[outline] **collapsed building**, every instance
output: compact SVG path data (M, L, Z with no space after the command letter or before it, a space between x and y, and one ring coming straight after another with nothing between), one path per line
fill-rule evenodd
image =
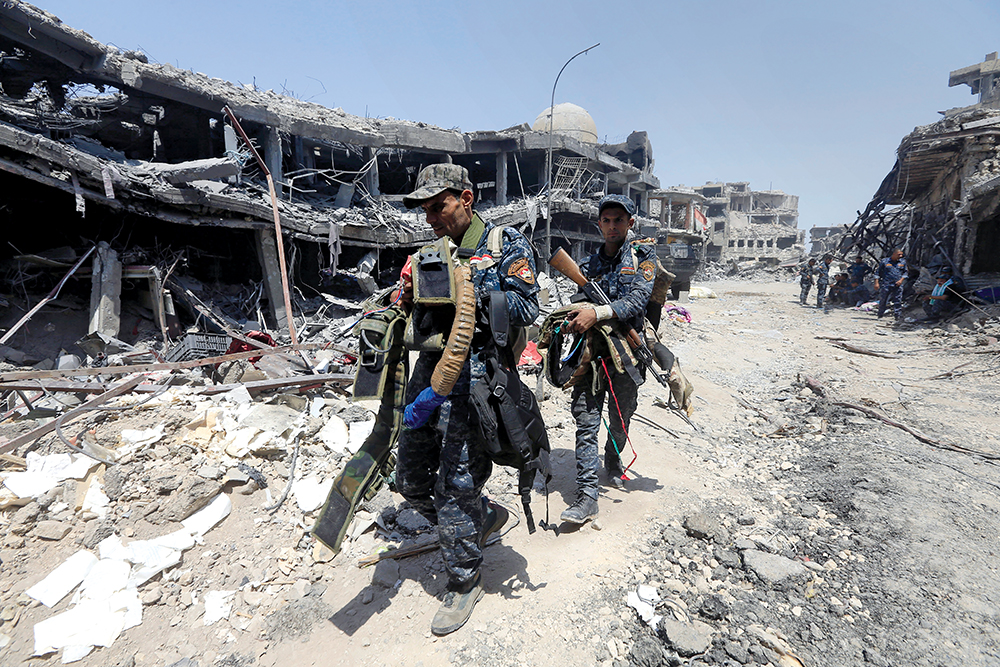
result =
M708 236L705 252L706 259L722 262L761 261L772 265L798 259L804 251L804 232L798 229L798 196L787 194L779 190L752 191L748 182L708 183L693 189L706 199L707 207L707 224Z
M996 53L991 53L983 62L950 72L949 86L969 85L973 94L979 95L979 103L942 112L944 117L935 123L917 128L903 139L898 148L896 163L882 182L872 199L847 231L840 245L843 253L858 251L877 261L896 248L903 249L912 267L923 267L932 272L948 264L955 272L963 275L968 286L976 289L1000 283L1000 149L997 142L1000 135L1000 88L996 85L1000 66Z
M136 299L166 331L173 300L194 293L193 307L234 305L222 318L234 326L247 319L286 330L288 321L282 296L281 265L286 254L294 314L330 302L345 268L370 292L381 278L390 281L405 255L434 236L422 217L401 207L402 195L412 190L421 167L447 160L468 167L482 217L522 228L539 243L550 215L552 247L565 246L578 258L599 244L596 201L605 192L631 196L643 216L649 212L649 194L656 189L651 146L645 132L634 132L623 144L601 145L589 114L571 104L542 112L533 129L525 124L497 131L466 132L402 120L368 118L148 60L143 53L102 44L43 10L17 0L0 5L0 187L5 194L0 216L7 242L1 250L3 292L26 309L30 292L43 292L91 246L101 243L93 258L90 326L117 336L119 299ZM272 202L255 151L273 180L278 201ZM241 127L236 128L223 109L229 108ZM88 286L75 285L85 302ZM553 132L543 131L551 116ZM236 130L245 130L249 146Z
M823 255L836 252L839 246L846 228L844 226L826 227L812 226L809 231L810 239L810 254L815 255Z

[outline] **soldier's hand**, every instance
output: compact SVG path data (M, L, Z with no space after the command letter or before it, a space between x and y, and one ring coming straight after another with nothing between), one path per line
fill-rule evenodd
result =
M584 333L595 325L598 321L595 309L591 308L585 308L572 311L568 314L567 319L566 329L573 333Z

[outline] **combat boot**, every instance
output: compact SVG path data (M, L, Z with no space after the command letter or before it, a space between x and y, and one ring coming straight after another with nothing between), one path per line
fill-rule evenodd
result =
M625 473L622 467L620 457L616 451L606 451L604 464L609 478L609 483L618 489L624 489L624 481L623 477Z
M483 497L483 503L484 507L483 514L483 527L480 542L480 548L484 546L491 535L501 530L506 523L509 517L509 512L506 508Z
M560 518L562 522L577 524L583 524L597 516L599 511L598 506L597 499L581 493L574 504L561 513Z
M439 608L432 621L431 630L434 635L439 636L447 635L461 628L470 618L476 604L484 595L484 590L481 583L481 574L477 573L474 581L460 589L454 588L450 585Z

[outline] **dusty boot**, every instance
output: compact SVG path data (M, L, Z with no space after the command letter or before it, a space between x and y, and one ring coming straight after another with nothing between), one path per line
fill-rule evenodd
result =
M605 458L604 463L609 479L609 483L618 489L624 489L624 481L623 477L625 473L622 467L619 454L612 450L605 452Z
M461 590L453 590L450 585L441 604L432 621L431 630L434 635L441 636L449 634L461 628L469 619L477 602L484 596L484 590L481 583L481 575L477 574L473 582Z
M581 493L575 503L562 513L560 518L562 522L577 524L583 524L597 516L598 512L598 506L597 499Z
M509 517L509 513L506 508L483 497L483 501L484 509L483 513L484 517L482 533L480 540L480 547L484 546L491 535L502 529Z

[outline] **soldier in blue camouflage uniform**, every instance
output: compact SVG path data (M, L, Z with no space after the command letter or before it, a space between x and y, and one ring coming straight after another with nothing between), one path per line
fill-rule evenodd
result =
M831 255L825 255L813 271L817 276L816 284L817 292L817 308L823 308L826 310L825 306L826 294L830 279L829 276L830 266L833 259Z
M902 300L904 284L908 271L908 266L901 249L895 249L890 256L880 260L874 282L874 288L879 294L877 317L882 318L890 302L891 302L895 319L897 320L901 317Z
M504 291L511 326L528 326L539 314L534 254L528 240L514 228L503 229L501 252L495 258L488 245L489 232L493 227L472 211L473 195L467 169L454 164L439 164L426 167L418 176L416 190L402 200L409 209L420 205L437 237L448 236L461 247L474 250L471 265L477 300L477 326L470 354L454 388L447 397L438 397L430 387L430 377L442 353L421 351L406 389L405 426L398 441L396 488L428 520L437 525L442 554L450 582L444 600L432 623L432 633L445 635L464 625L484 592L481 582L482 544L506 522L507 511L483 498L481 490L492 472L492 464L469 419L474 409L470 399L471 385L485 374L484 354L491 353L492 337L482 326L491 291Z
M604 245L583 264L583 270L588 279L598 283L611 300L610 304L572 311L568 316L567 331L583 333L600 321L617 320L631 325L638 331L643 331L646 306L651 294L656 273L655 242L639 238L633 230L635 206L631 199L622 195L607 195L600 201L598 224L605 241ZM617 372L613 364L607 363L596 380L588 374L573 386L570 406L577 425L576 436L577 494L575 503L562 513L561 521L582 524L598 515L598 434L601 426L603 406L610 385L615 397L608 397L608 422L611 433L605 445L605 467L612 485L623 488L623 472L619 453L625 445L628 426L637 406L637 383L627 374Z
M806 264L802 265L799 272L800 280L800 304L806 305L809 292L813 283L813 279L812 275L816 261L814 258L810 258Z

